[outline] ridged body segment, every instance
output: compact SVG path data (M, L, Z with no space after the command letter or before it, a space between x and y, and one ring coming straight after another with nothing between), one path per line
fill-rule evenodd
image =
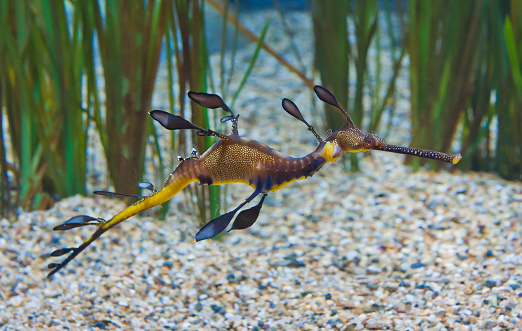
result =
M320 145L315 151L301 158L293 158L256 141L233 135L218 142L200 157L197 167L200 174L200 183L218 185L230 183L244 183L262 192L271 192L291 182L311 176L321 168L327 161L321 156L321 151L324 144Z

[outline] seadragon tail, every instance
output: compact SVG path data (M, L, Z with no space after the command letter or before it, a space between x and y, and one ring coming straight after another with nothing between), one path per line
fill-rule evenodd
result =
M86 240L78 247L59 249L49 254L54 257L69 254L65 260L60 263L52 263L47 266L52 269L47 278L51 277L57 272L63 268L104 233L124 221L140 212L164 203L173 197L189 184L195 181L200 181L192 170L198 161L193 159L189 159L182 162L170 176L162 189L149 196L143 198L136 203L128 207L108 220L83 215L74 217L63 224L56 226L53 230L57 231L70 229L90 225L97 225L98 229Z

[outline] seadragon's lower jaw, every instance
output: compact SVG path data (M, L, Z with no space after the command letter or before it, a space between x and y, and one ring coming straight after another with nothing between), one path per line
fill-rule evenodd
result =
M372 149L396 153L411 155L441 161L456 164L462 159L462 154L453 154L453 155L441 152L431 150L415 148L384 144L383 142L372 147Z

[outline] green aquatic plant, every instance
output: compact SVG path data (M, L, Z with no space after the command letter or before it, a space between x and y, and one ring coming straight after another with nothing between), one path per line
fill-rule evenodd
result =
M408 49L410 57L410 70L412 117L412 136L416 144L424 147L434 143L439 149L448 150L455 136L459 120L464 109L466 101L472 93L472 83L477 63L479 39L479 26L482 6L480 1L469 2L469 6L463 6L459 3L448 1L440 1L428 2L411 0L409 4L409 10ZM419 160L412 160L414 168L419 168Z
M522 25L520 21L521 5L516 1L434 1L430 2L411 0L409 6L408 51L410 58L410 70L412 117L412 134L415 144L422 146L432 146L434 142L436 148L445 151L450 149L455 136L461 136L460 141L465 158L462 167L466 169L496 171L504 178L519 180L522 160L522 117L520 113L522 84L520 67L522 62L521 49ZM421 161L411 159L412 163L416 169ZM496 130L491 130L496 121Z
M0 2L0 101L6 115L13 163L9 164L6 160L7 132L2 130L2 177L3 207L7 201L15 201L25 208L44 208L50 206L57 195L61 197L85 192L85 181L87 113L82 104L83 70L87 55L82 44L82 36L86 28L78 11L69 17L64 2L40 0L31 2L30 7L24 2ZM17 189L17 197L12 197L10 192L13 187ZM7 172L11 172L13 180L9 183Z
M102 113L99 97L100 87L97 82L98 78L96 70L94 43L88 37L84 42L92 55L86 65L87 78L90 85L89 100L93 100L92 113L104 150L112 183L117 190L133 193L138 193L134 183L141 180L144 168L145 138L147 134L146 116L150 105L165 32L169 2L158 0L143 2L129 2L112 0L101 2L97 1L77 2L77 11L84 15L83 22L88 22L99 49L100 63L103 70L105 102L105 112Z
M115 186L124 191L135 191L135 186L127 187L128 179L140 179L143 167L143 155L147 132L144 118L149 108L162 43L166 1L152 1L127 5L122 1L104 1L103 9L98 1L78 2L37 0L29 2L5 2L0 5L0 39L1 67L0 71L1 101L7 115L10 141L14 152L14 162L8 166L4 155L2 165L2 188L18 187L18 201L23 208L49 207L54 199L80 193L85 194L88 127L92 120L95 124L108 161L109 173ZM101 100L97 58L103 70L105 100ZM6 169L11 169L15 183L7 184ZM2 139L2 150L6 151L6 140ZM102 112L103 101L106 107Z
M388 35L392 38L393 73L386 85L382 84L381 75L383 71L379 31L379 15L381 11L376 0L352 2L340 0L326 2L317 0L313 4L313 12L315 40L316 66L319 71L322 83L333 90L339 97L340 104L350 110L354 123L359 126L371 130L375 130L385 109L395 93L395 85L405 52L404 47L399 45L398 38L392 30L391 17L392 11L388 4L384 9L388 24ZM327 128L333 128L341 124L343 120L341 116L325 111ZM369 89L371 93L371 108L367 111L369 115L369 123L365 123L363 103L364 95ZM371 73L375 77L373 85L369 80L370 70L370 60L369 51L374 44L377 55L374 60L375 68ZM352 155L350 160L352 170L358 170L358 159L356 155ZM351 70L355 73L355 84L352 83ZM348 42L351 35L356 43ZM386 90L385 95L381 97L381 90ZM352 99L350 93L354 91Z
M161 52L165 52L168 71L168 96L172 111L177 109L181 116L186 116L184 96L188 89L205 91L211 75L204 28L203 1L152 1L127 5L123 1L59 2L41 0L28 7L26 2L4 3L0 5L1 14L4 19L0 22L2 65L0 72L0 97L9 125L2 128L0 187L2 191L1 212L12 210L17 201L27 208L47 207L57 198L79 193L85 195L87 153L86 148L87 137L97 132L107 160L109 178L117 190L135 195L139 190L131 183L141 180L143 173L146 136L152 134L156 153L162 168L171 162L162 154L155 130L144 118L149 109ZM207 192L196 188L201 219L219 214L220 195L218 187L211 187ZM205 150L216 142L210 137L180 134L172 137L172 149L184 151L187 147L187 141L193 141L198 150ZM259 37L250 32L249 37L256 41L256 48L238 89L234 91L232 103L236 100L252 70L261 47L274 54L263 42L268 29L268 23ZM192 120L199 125L209 126L211 120L206 109L196 104L191 104ZM248 32L233 15L226 15L222 21L235 20L236 31ZM12 146L14 161L8 152Z
M519 4L513 0L511 14L505 17L504 26L504 39L507 58L503 57L504 62L504 67L509 69L502 72L500 85L497 91L497 96L495 105L498 116L498 135L495 153L495 169L503 178L522 180L522 73L521 69L522 65L522 9Z

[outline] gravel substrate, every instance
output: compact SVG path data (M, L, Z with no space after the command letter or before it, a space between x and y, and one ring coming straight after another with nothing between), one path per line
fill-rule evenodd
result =
M181 198L173 201L166 221L160 221L151 213L134 217L107 233L50 280L46 279L48 263L61 261L48 255L54 249L76 246L92 233L92 227L56 233L51 228L78 214L109 218L124 208L123 203L110 199L77 196L61 200L50 210L19 214L17 219L1 219L0 224L0 328L7 330L47 329L206 330L214 329L261 330L366 330L437 330L522 329L522 186L520 182L509 182L490 174L476 173L419 171L414 173L402 164L403 156L374 151L362 160L360 173L345 172L339 162L307 180L294 183L268 196L257 223L250 230L229 232L219 241L209 240L195 244L194 235L198 230L194 216L180 211ZM280 99L288 96L301 107L305 117L314 118L308 105L310 94L297 79L285 71L271 58L262 53L260 62L236 106L241 114L240 132L291 155L303 155L315 148L314 138L302 123L292 119L280 109ZM408 143L407 107L396 109L396 127L388 140L392 143ZM230 209L250 195L251 189L243 185L230 185L227 191ZM303 27L296 36L306 43L306 30L311 28L310 18L304 13L293 13L289 18ZM268 42L276 45L281 33L276 20ZM244 21L260 26L273 11ZM399 95L408 95L403 77L398 83ZM398 106L408 103L399 99Z

